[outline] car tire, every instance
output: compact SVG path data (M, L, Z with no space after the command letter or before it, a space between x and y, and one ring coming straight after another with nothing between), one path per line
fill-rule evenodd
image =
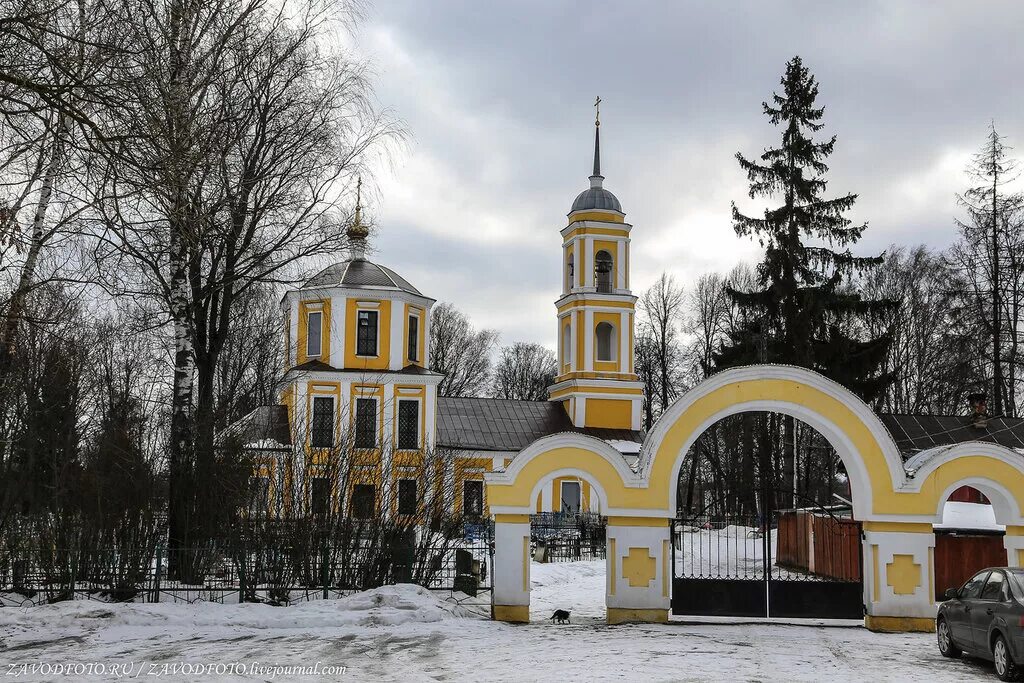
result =
M1007 643L1003 636L998 634L993 644L993 661L996 673L1000 680L1005 681L1014 681L1019 680L1020 670L1014 662Z
M939 619L937 624L936 631L938 645L940 652L944 657L953 658L961 657L962 651L955 643L952 638L950 629L945 619Z

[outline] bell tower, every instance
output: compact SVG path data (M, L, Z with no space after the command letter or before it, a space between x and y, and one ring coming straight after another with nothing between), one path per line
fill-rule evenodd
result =
M629 256L631 225L626 222L619 200L604 187L600 164L600 128L599 107L601 100L596 98L594 162L589 187L577 196L568 215L568 225L562 229L562 294L556 302L558 329L558 376L549 390L549 400L561 402L576 427L640 430L643 386L634 372L634 326L636 297L630 291Z

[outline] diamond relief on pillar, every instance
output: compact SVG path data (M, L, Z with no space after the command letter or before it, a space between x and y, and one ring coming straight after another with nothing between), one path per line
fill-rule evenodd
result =
M656 577L656 559L650 555L648 547L631 547L627 555L622 560L622 577L628 580L630 587L647 587Z
M892 561L886 565L887 583L893 590L894 594L901 595L912 595L921 584L921 565L915 562L912 554L895 554Z

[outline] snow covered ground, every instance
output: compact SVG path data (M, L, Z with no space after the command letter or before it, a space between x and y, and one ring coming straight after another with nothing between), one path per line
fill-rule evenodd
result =
M881 635L858 628L764 624L688 624L607 626L603 624L604 561L537 565L531 567L533 624L514 626L487 621L487 605L465 598L457 602L413 586L394 586L358 594L343 600L309 602L284 608L250 604L109 604L81 601L32 608L0 607L0 674L8 680L112 680L116 664L119 674L142 679L159 676L173 680L318 680L339 679L395 681L462 680L484 681L583 680L939 681L992 680L992 666L972 660L950 661L939 656L931 634ZM555 608L571 609L573 624L558 627L545 620ZM305 672L282 667L310 667Z

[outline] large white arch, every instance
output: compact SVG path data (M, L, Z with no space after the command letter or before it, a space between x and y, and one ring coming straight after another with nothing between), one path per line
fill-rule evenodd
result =
M864 518L872 513L874 491L865 458L848 436L849 425L839 425L828 419L812 405L781 398L772 398L730 403L706 417L691 434L678 452L670 454L662 452L665 439L672 427L701 400L732 385L780 380L800 384L835 400L852 412L855 421L867 428L882 454L892 488L897 491L906 482L906 473L895 442L875 413L858 397L837 383L815 372L794 366L780 365L757 365L731 369L712 376L681 397L659 418L641 447L639 472L646 481L650 479L656 457L671 457L673 461L668 504L674 507L680 469L696 439L716 422L726 417L744 412L767 411L787 414L811 426L824 436L837 451L850 477L855 517Z

